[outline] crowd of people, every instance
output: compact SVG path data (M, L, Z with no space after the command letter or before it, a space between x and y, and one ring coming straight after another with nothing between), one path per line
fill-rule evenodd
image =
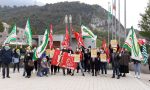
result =
M141 62L137 60L134 60L130 58L130 53L126 50L128 49L122 49L116 48L116 49L109 47L109 60L103 61L102 61L100 56L103 54L106 54L104 48L98 48L97 51L97 57L91 57L91 49L90 45L88 48L79 47L81 48L76 48L76 51L73 51L71 47L67 48L65 47L61 50L61 54L65 52L72 54L80 54L80 60L77 64L77 68L74 70L69 69L67 68L61 67L54 65L51 64L52 59L50 56L46 55L46 52L44 52L41 56L41 57L34 61L33 60L33 51L30 47L24 48L21 46L17 48L11 48L7 42L0 50L0 67L2 67L1 71L2 70L2 78L10 78L9 72L9 68L11 63L13 64L13 73L15 73L17 67L17 71L20 72L19 67L20 69L20 65L23 66L23 76L27 77L25 78L30 78L32 74L32 71L35 69L37 76L42 77L42 76L55 75L62 69L63 75L69 75L74 76L75 70L78 74L80 69L81 71L82 76L85 76L85 72L87 72L93 76L96 76L100 74L107 74L107 69L108 63L111 63L113 72L112 73L112 78L115 78L120 79L120 77L126 77L126 74L129 73L129 62L133 62L134 64L135 74L135 78L140 78L140 70ZM149 61L148 63L150 66L150 56L148 60Z

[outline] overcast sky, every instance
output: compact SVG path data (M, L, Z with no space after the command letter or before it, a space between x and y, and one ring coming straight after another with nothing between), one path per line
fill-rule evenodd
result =
M138 26L138 22L141 20L140 13L144 13L146 7L149 0L126 0L127 2L127 10L126 8L127 12L127 28L131 28L129 27L134 26L134 28L139 29ZM78 1L78 0L0 0L0 5L9 5L13 6L14 5L34 5L32 4L42 5L46 3L53 3L65 1ZM79 0L81 2L83 2L89 4L96 4L100 5L106 9L107 11L108 7L108 2L112 3L112 0ZM124 26L124 0L120 0L121 4L121 22ZM118 16L118 11L117 13L117 18Z

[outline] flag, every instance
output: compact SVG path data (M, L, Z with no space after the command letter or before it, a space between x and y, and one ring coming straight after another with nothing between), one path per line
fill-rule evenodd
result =
M26 23L25 30L24 34L25 34L26 37L26 41L29 46L32 46L32 34L30 24L29 18Z
M53 39L52 32L53 34L52 28L53 30L52 24L51 23L50 28L49 41L49 46L51 50L53 46Z
M82 37L85 38L93 38L91 39L96 40L97 38L97 36L93 34L93 32L88 28L82 25L81 27Z
M16 35L17 37L16 32L16 25L14 25L12 30L10 34L8 36L4 42L4 44L9 43L12 41L16 41Z
M77 41L78 45L78 46L82 46L85 47L84 44L82 37L78 32L74 32L74 35Z
M62 58L59 66L62 67L70 69L74 69L72 70L76 69L77 65L78 64L74 62L74 57L70 55L66 52L64 52L62 56Z
M145 43L143 46L142 44L142 50L143 60L144 58L143 62L145 65L148 61L148 55Z
M141 61L142 60L143 60L142 54L140 49L136 35L134 30L132 26L129 32L124 45L123 46L123 47L128 49L131 53L131 58L137 60Z
M58 60L58 58L60 54L60 50L55 50L54 55L51 62L52 65L59 66L57 65L61 62Z
M110 4L108 4L108 20L111 20L112 19L112 15L111 10L112 9Z
M107 57L108 63L110 59L109 52L109 48L107 46L105 38L102 42L102 47L104 50L107 56Z
M116 11L116 0L113 0L113 10Z
M68 29L67 24L66 27L66 32L64 40L62 43L63 46L68 47L69 47L69 38L70 40Z
M40 58L44 52L47 46L48 42L48 38L49 34L47 28L44 34L43 38L42 42L43 41L41 45L34 51L34 54L35 58ZM35 60L35 59L34 58L34 60Z

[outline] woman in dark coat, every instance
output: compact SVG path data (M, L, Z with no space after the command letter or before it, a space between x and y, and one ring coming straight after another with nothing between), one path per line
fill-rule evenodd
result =
M25 70L27 74L26 78L30 78L31 76L31 71L33 70L34 66L34 62L32 60L33 53L31 51L30 53L28 49L25 56L24 64L25 62Z
M124 77L126 76L126 73L129 73L129 66L130 56L129 51L128 53L126 49L125 51L122 51L121 54L121 58L119 62L120 64L120 74L121 72L120 76ZM122 75L123 72L123 76Z

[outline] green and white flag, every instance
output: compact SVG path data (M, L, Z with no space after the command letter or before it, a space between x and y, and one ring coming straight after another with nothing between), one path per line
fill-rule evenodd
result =
M33 60L37 60L36 59L41 57L46 48L48 44L49 39L48 35L49 37L49 33L47 29L46 30L43 37L42 41L43 41L41 45L35 50L34 49L34 53Z
M144 58L143 62L145 65L148 61L148 55L145 43L143 46L142 44L142 50L143 60Z
M16 25L14 25L12 31L11 32L6 39L3 44L10 43L12 41L16 41L16 35L17 37L16 32Z
M91 39L96 40L97 38L97 36L93 34L93 32L88 28L83 25L81 27L82 37L85 38L93 38Z
M134 30L132 26L129 32L124 45L123 46L123 47L128 49L131 53L131 58L137 60L141 61L142 59L143 61L143 57L140 49L136 35Z
M25 28L25 32L24 33L26 37L27 41L26 39L26 43L30 46L32 46L32 34L30 26L30 22L28 18Z

